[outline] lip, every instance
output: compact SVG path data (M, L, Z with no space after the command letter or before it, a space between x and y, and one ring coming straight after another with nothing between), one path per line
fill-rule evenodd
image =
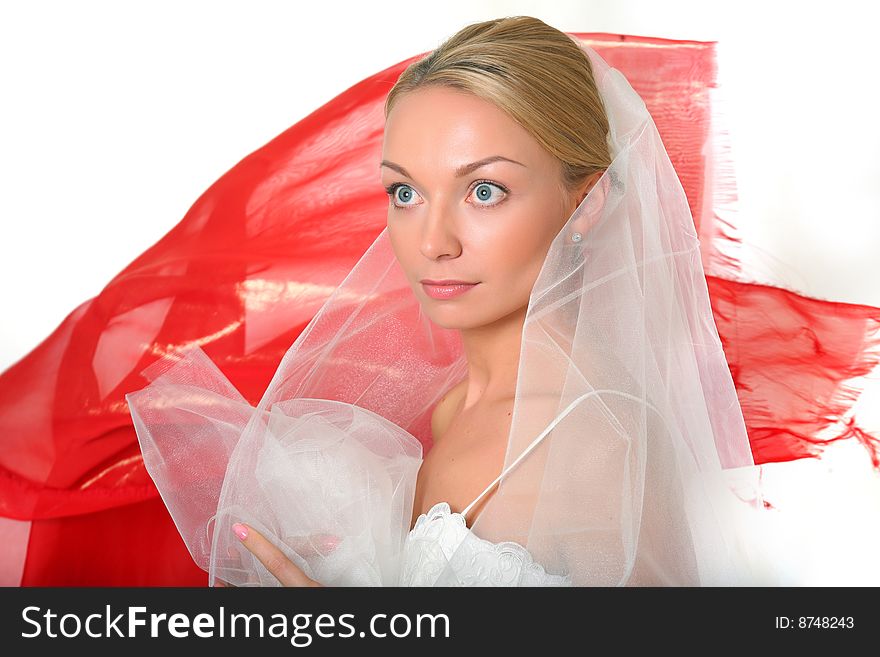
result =
M453 298L465 293L480 283L471 283L460 281L432 281L429 279L423 279L421 283L427 295L436 299L448 299Z
M434 280L430 279L421 279L421 283L430 285L439 286L462 285L472 285L477 284L468 281L449 279Z

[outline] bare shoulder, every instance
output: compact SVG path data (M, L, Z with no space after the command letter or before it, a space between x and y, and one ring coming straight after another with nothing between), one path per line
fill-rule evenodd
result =
M467 386L467 378L463 380L448 390L441 398L434 408L432 413L431 424L432 436L435 441L443 435L451 422L462 396L466 392Z

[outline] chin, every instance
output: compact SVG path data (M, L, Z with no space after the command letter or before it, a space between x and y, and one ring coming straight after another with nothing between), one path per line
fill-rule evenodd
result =
M458 330L469 327L469 323L463 320L463 318L454 314L438 313L425 312L433 324L445 329L452 330Z
M433 299L428 299L427 302L423 302L422 307L423 313L428 316L432 323L445 329L454 330L468 329L484 325L485 321L475 321L475 314L465 305L455 308L446 308L439 311L437 307L431 308Z

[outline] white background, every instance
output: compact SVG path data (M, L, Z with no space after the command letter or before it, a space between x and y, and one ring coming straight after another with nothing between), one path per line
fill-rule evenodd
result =
M506 15L531 14L566 32L600 31L719 42L720 71L739 182L741 222L748 239L767 251L761 266L779 282L811 296L880 306L880 280L874 263L880 251L880 139L877 124L877 34L869 3L648 0L507 1L241 2L198 1L4 2L0 5L0 286L0 372L44 340L77 305L96 295L109 280L172 227L211 183L251 152L359 80L415 54L428 51L467 23Z

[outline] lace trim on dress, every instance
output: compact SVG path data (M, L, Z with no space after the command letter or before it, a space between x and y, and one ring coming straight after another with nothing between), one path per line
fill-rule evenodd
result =
M466 525L466 519L462 513L452 512L448 502L440 501L419 517L407 537L401 580L404 585L432 585L448 564L454 569L458 586L572 586L570 577L547 573L524 546L514 541L492 542L477 536Z

